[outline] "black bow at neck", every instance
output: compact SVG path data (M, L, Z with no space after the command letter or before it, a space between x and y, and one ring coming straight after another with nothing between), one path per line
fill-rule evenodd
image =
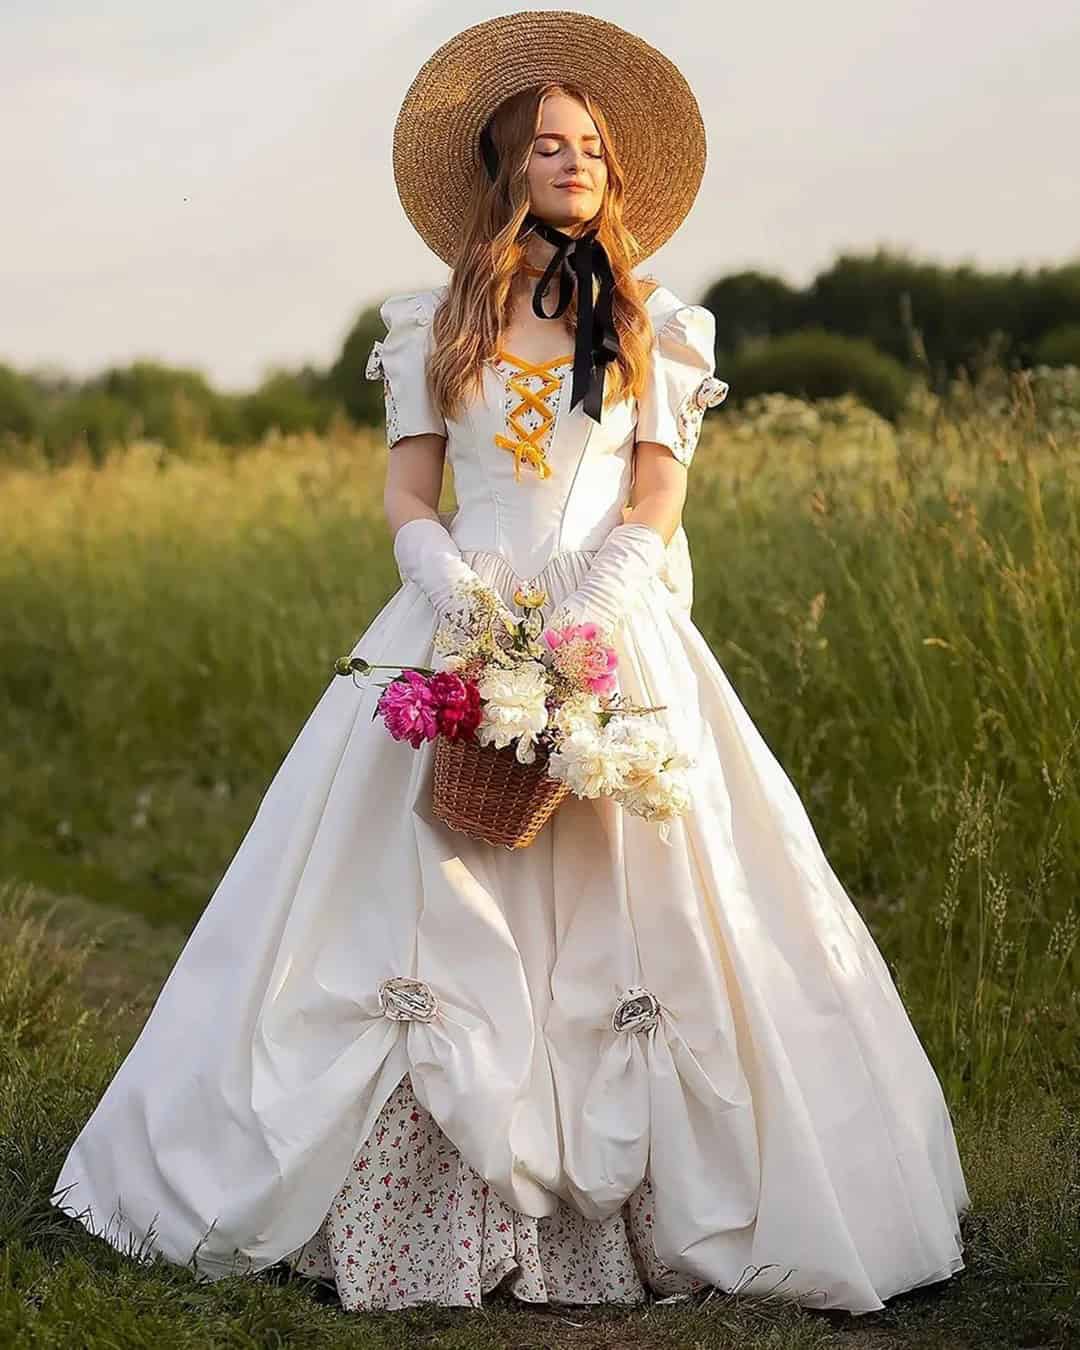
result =
M575 279L577 286L577 315L571 408L581 402L585 413L597 423L601 422L606 366L618 355L619 343L612 316L614 280L609 261L594 229L576 237L566 234L529 212L524 223L556 248L533 292L531 309L542 319L557 319L566 311L572 297ZM543 309L543 295L557 273L560 281L556 307L549 313ZM594 277L599 278L599 287L594 301Z

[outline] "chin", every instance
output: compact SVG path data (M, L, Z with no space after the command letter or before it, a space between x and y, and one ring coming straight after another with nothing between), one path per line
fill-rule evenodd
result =
M559 229L565 229L570 226L579 225L593 220L597 214L598 209L590 209L583 204L580 210L567 209L567 203L560 203L558 208L551 211L540 211L536 212L544 221ZM570 207L574 206L571 201Z

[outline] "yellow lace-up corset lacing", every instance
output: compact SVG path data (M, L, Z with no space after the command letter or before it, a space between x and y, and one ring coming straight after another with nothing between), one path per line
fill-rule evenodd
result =
M521 462L528 461L543 479L550 476L553 471L545 456L543 441L554 420L554 414L545 400L560 386L561 375L554 373L557 367L573 362L573 353L538 363L526 361L501 348L497 352L497 358L517 367L517 372L509 376L507 382L521 401L507 413L507 422L517 436L517 441L498 434L494 437L496 446L515 454L515 478L520 479ZM522 420L530 408L541 418L537 425L530 428ZM525 383L526 378L537 376L542 384L535 390Z

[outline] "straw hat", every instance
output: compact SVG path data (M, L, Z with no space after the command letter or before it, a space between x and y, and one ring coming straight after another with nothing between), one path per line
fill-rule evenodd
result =
M393 165L397 189L406 214L431 250L453 266L462 221L477 175L483 173L479 144L480 132L501 101L526 88L558 79L574 84L595 96L609 122L628 182L624 222L642 245L641 259L656 251L675 232L695 201L706 163L705 131L697 101L684 77L670 60L642 39L609 22L581 13L562 11L526 11L493 18L463 30L440 47L421 67L405 96L393 133Z

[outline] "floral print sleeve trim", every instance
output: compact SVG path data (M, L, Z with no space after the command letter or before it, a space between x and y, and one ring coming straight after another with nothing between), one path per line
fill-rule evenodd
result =
M698 443L706 410L723 402L729 392L729 385L715 376L706 376L694 390L686 396L679 408L676 417L676 440L671 450L677 459L688 466L692 459Z
M382 360L382 342L376 341L371 350L365 369L365 377L370 380L382 380L384 388L386 439L390 448L401 438L396 404L390 379Z
M379 312L387 330L384 337L373 343L365 369L367 379L382 379L385 393L387 445L391 448L404 437L431 433L447 438L446 423L435 403L427 374L427 368L433 340L433 318L442 292L433 290L391 296L384 301Z
M673 296L674 303L665 316L658 316L647 378L637 408L636 440L655 443L667 447L679 462L688 468L695 454L706 410L724 401L729 391L727 382L717 377L715 370L716 320L706 306L683 303Z

